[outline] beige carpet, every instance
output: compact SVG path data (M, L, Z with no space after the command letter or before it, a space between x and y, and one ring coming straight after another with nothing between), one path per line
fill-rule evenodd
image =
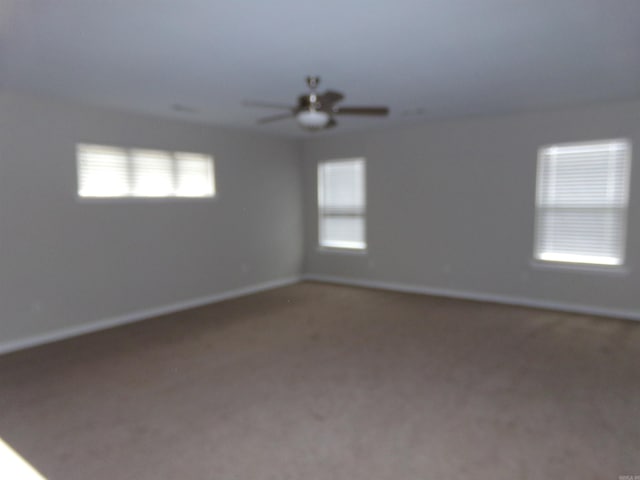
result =
M205 480L284 480L577 479L618 479L619 475L640 474L640 324L497 305L309 283L305 283L0 357L0 435L50 480Z

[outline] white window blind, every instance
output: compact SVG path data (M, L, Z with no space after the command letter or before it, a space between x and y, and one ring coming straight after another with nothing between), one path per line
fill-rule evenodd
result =
M364 159L349 159L323 162L318 165L318 196L319 218L319 242L321 246L333 248L366 249L365 230L365 214L366 206L365 183L365 164Z
M127 151L119 148L94 145L78 145L77 150L78 174L78 195L82 197L115 197L126 196L129 192L129 164Z
M131 190L133 196L142 197L163 197L174 196L174 183L173 160L171 154L167 152L150 150L131 150L131 161L132 167Z
M625 140L611 140L599 142L556 145L541 149L538 161L538 170L536 204L536 221L535 258L544 261L607 265L623 265L624 258L630 166L630 144Z
M175 187L177 196L189 197L212 196L215 194L214 188L215 184L214 179L213 162L211 157L206 155L200 154L178 152L174 154L177 166Z
M211 197L215 195L215 181L212 157L204 154L137 149L128 149L99 145L79 144L77 148L78 192L79 197Z

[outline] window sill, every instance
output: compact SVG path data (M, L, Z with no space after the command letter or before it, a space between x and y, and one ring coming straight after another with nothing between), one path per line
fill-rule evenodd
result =
M320 253L341 254L349 255L364 256L368 254L367 249L350 248L332 247L318 246L316 251Z
M629 275L630 269L625 265L614 265L614 266L590 264L585 264L562 262L545 261L533 259L529 262L533 268L541 270L559 271L581 273L602 274L606 275L619 276Z
M204 197L132 197L86 197L76 196L76 203L99 204L153 204L176 203L205 203L214 201L217 199L217 195Z

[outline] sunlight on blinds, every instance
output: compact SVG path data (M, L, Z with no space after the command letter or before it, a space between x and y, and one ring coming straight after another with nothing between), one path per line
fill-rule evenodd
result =
M77 151L78 173L78 194L83 197L120 197L129 195L128 160L126 150L112 147L89 145L78 145Z
M151 198L180 197L213 197L215 193L215 183L213 157L203 154L142 149L127 149L108 146L80 144L77 147L78 191L79 197L140 197Z
M143 197L165 197L174 195L174 187L173 182L174 176L172 156L168 152L149 150L131 150L132 172L132 195Z
M215 193L215 182L212 162L210 157L205 155L189 153L176 153L175 156L177 162L176 195L190 197L188 196L200 197L213 196Z
M364 159L350 159L324 162L319 164L318 169L319 240L320 246L335 248L341 248L362 249L366 248L365 221L365 210L366 206L365 191L365 168Z
M608 265L620 265L624 263L624 257L630 166L630 144L623 139L602 142L552 146L541 150L538 162L538 175L536 201L536 229L535 258L546 261Z

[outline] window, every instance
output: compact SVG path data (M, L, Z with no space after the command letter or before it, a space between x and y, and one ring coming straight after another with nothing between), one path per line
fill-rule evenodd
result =
M110 146L79 144L77 150L78 195L84 197L213 197L215 192L213 157L203 154L137 149L127 149Z
M599 142L555 145L541 149L539 154L536 205L536 221L535 258L544 261L615 266L624 264L624 258L630 166L630 144L625 140L611 140Z
M365 164L364 159L347 159L323 162L318 165L318 197L319 219L319 246L331 248L366 249L365 232Z

